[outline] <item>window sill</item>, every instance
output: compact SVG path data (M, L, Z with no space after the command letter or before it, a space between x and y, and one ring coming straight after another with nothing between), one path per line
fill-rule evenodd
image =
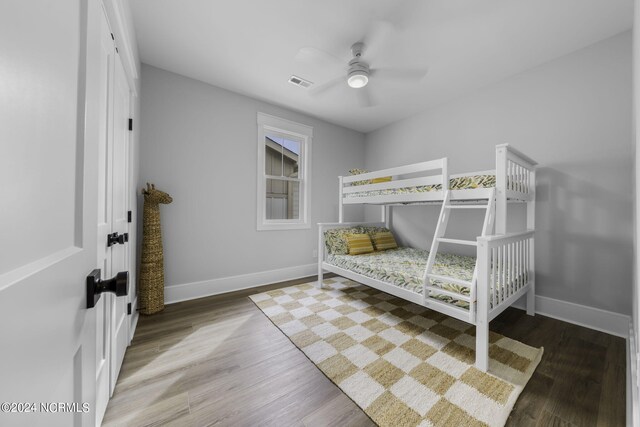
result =
M257 230L260 231L288 230L311 229L310 224L302 223L263 223L257 225Z

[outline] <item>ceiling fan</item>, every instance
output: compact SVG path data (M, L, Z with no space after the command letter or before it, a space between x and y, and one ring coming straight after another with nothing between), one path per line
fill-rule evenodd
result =
M311 63L316 67L339 66L342 71L340 75L308 90L311 96L318 96L333 88L340 87L355 89L359 104L363 107L369 107L374 105L371 99L368 86L371 80L372 87L376 80L391 79L416 84L427 74L427 69L379 68L370 66L370 61L375 58L384 42L393 31L393 27L390 23L383 21L377 21L369 30L363 41L356 42L350 47L352 58L346 65L344 60L334 55L313 47L305 47L299 50L296 56L297 60ZM336 67L336 71L340 68Z

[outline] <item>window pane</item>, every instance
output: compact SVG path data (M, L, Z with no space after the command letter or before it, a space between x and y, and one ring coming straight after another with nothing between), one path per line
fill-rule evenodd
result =
M300 219L300 182L295 182L276 179L266 179L266 219L270 220L275 219Z
M265 174L274 176L299 177L299 159L301 152L301 142L290 139L283 136L274 134L267 134L265 138Z
M278 138L272 135L267 135L265 138L265 174L269 175L278 176L282 176L282 159L283 155L282 150L283 149L282 145L277 142Z
M300 142L283 139L283 175L287 177L298 178L299 176L299 168L300 146Z

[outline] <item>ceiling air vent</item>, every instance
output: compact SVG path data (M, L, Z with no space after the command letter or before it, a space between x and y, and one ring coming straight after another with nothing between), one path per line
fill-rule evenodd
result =
M293 75L288 79L289 83L305 88L309 88L313 83L307 80L306 80L294 75Z

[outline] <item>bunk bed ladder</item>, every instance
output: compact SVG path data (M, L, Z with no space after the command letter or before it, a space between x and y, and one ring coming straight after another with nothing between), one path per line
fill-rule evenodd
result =
M492 188L486 205L482 204L470 204L452 205L450 190L446 191L431 247L425 271L423 290L423 299L425 307L431 292L449 296L469 303L469 314L471 323L475 322L476 287L478 264L477 259L471 282L451 277L439 275L432 273L440 243L447 243L474 246L477 246L477 240L467 240L444 238L452 209L486 209L481 236L486 236L493 232L495 217L496 202L495 197L495 188ZM470 295L466 296L447 291L431 284L431 279L462 285L470 289Z

